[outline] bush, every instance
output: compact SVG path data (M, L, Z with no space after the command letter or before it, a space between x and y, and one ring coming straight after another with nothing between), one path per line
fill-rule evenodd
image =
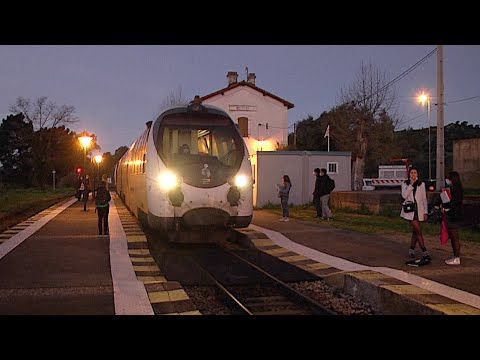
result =
M65 176L58 180L56 185L59 187L63 187L65 188L70 187L75 189L77 180L77 176L78 177L76 173L69 173L69 174Z

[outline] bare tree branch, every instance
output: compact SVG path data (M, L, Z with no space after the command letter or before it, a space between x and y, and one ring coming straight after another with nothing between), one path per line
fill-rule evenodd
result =
M359 71L352 85L348 88L344 90L341 90L340 102L345 103L353 102L361 108L361 109L371 113L375 119L380 114L382 110L389 111L395 103L397 96L394 88L385 86L388 82L386 74L377 69L371 64L366 65L363 62Z
M47 101L47 96L43 96L36 99L33 106L29 98L18 97L15 104L9 107L9 111L16 113L23 113L26 119L31 122L36 130L51 127L57 127L62 125L75 123L79 120L74 114L74 106L70 105L65 105L59 106L55 103L51 101Z
M392 108L396 101L396 93L393 87L387 85L388 81L385 73L381 72L371 64L365 64L362 62L360 69L355 78L352 85L346 89L342 89L340 93L340 100L342 104L350 104L352 107L350 113L352 117L350 120L350 128L355 135L355 140L353 164L352 169L352 183L353 190L361 190L366 161L366 157L370 142L370 135L375 124L382 121Z
M159 113L160 112L172 106L189 103L188 102L190 101L182 94L182 88L180 85L175 93L175 91L170 91L170 92L160 105L159 109Z

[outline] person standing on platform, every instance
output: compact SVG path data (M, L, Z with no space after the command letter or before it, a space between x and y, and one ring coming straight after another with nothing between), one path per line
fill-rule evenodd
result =
M322 217L322 213L320 199L320 189L322 181L321 177L320 176L320 170L319 168L315 168L313 172L313 174L315 177L315 182L313 196L313 202L316 212L315 218L320 218Z
M335 189L335 184L334 180L329 177L325 168L320 169L315 167L314 172L315 177L316 175L315 188L313 194L314 205L316 210L316 218L320 218L323 220L333 220L331 209L330 210L329 205L330 193Z
M108 236L109 234L108 215L109 217L109 203L111 199L110 193L107 189L107 183L102 180L99 185L97 189L95 189L96 194L95 201L95 206L97 211L98 219L98 226L99 236L103 235Z
M89 176L90 175L86 174L84 180L83 178L82 183L84 188L83 193L83 197L84 211L87 211L87 203L89 195L90 189L90 183Z
M431 261L430 255L426 248L421 227L421 222L426 221L428 216L428 205L426 193L425 183L419 180L419 173L416 167L412 166L409 170L409 178L402 183L402 190L401 194L404 200L401 211L400 216L410 222L412 230L411 242L408 254L410 258L415 258L415 249L417 241L422 251L421 266ZM418 262L407 262L407 265L418 266Z
M76 195L75 195L79 202L80 201L81 201L82 196L83 192L82 184L83 180L83 177L80 175L78 175L76 182Z
M443 203L440 206L446 215L448 234L451 241L453 252L453 257L444 262L448 265L460 265L460 237L459 233L460 223L462 219L463 211L463 204L464 192L459 173L455 171L451 171L446 179L446 183L450 191L451 198L450 201Z
M283 177L282 175L282 184L278 184L276 185L278 193L278 195L281 201L282 213L282 218L279 220L286 222L290 221L289 218L289 209L288 207L289 193L291 189L292 185L290 179L288 175L284 175Z

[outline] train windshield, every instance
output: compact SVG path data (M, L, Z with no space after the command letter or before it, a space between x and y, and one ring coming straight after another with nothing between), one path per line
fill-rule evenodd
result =
M167 167L173 170L182 177L185 183L199 187L213 187L221 185L227 182L228 178L235 175L238 171L244 156L244 148L243 141L233 122L224 116L208 113L201 114L197 113L193 116L187 113L181 114L172 114L163 118L158 134L158 154Z

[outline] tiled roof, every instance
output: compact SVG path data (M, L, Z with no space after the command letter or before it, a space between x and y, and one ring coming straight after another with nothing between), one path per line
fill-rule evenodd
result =
M241 81L230 85L224 88L204 96L200 97L200 100L203 101L210 98L220 94L222 94L240 86L247 86L261 93L265 96L268 96L281 102L286 105L288 109L294 108L294 104L275 95L269 92L258 87L257 86L246 81Z

